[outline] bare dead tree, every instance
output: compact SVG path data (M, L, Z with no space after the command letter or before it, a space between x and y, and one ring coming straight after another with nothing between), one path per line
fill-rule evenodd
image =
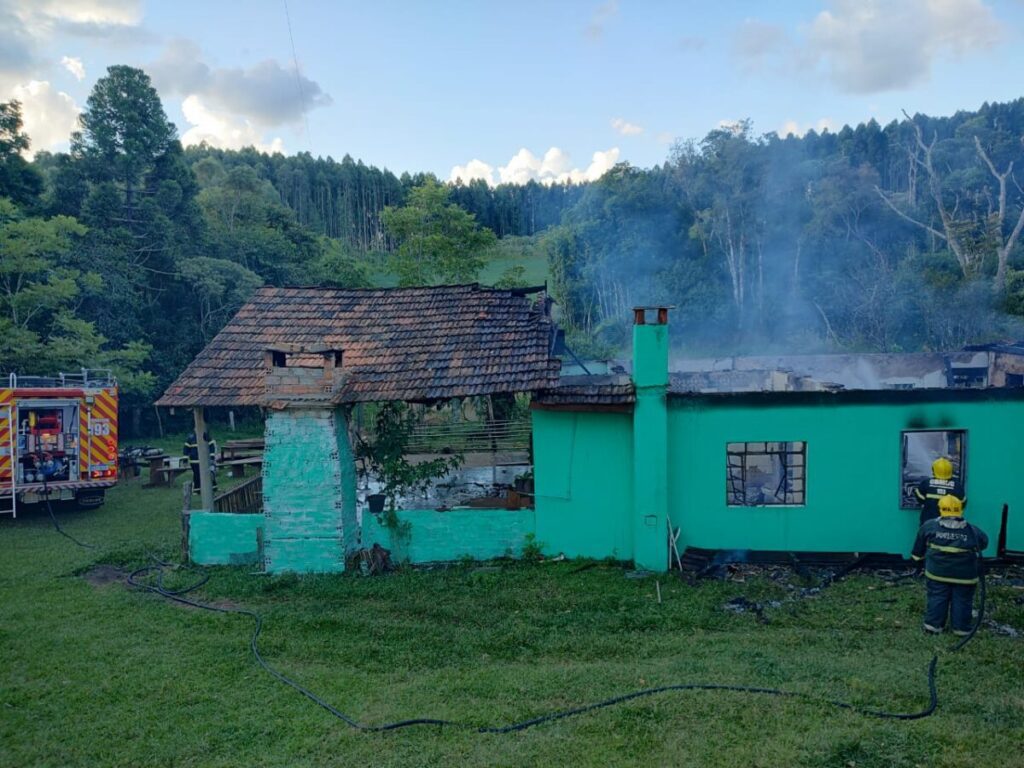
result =
M930 194L941 222L941 230L899 208L891 195L887 194L876 185L875 191L886 206L906 221L926 231L933 237L943 241L954 255L965 278L973 275L980 265L984 251L972 246L970 235L978 227L959 218L960 200L958 196L951 209L942 196L942 180L933 163L933 151L937 141L937 132L927 144L920 126L904 110L904 114L913 125L917 150L908 153L914 167L923 171ZM1022 205L1012 230L1006 235L1008 196L1008 182L1012 182L1024 195L1024 190L1014 177L1012 160L1001 173L984 149L978 136L973 136L977 154L998 184L998 205L993 215L997 266L993 287L998 292L1005 288L1008 259L1024 227L1024 205Z
M977 267L978 255L965 248L954 216L958 205L950 212L942 196L941 179L933 164L933 151L937 141L937 133L933 135L931 143L925 143L921 128L904 110L904 114L914 127L918 152L910 154L911 160L924 171L927 181L929 194L934 202L942 224L941 231L901 210L890 197L876 185L875 190L882 201L902 219L919 227L945 242L955 257L965 277L970 276Z
M980 139L975 135L974 140L977 153L998 183L999 189L997 220L998 241L997 248L997 270L994 287L998 292L1005 288L1008 258L1024 226L1024 205L1022 205L1015 224L1009 235L1004 237L1004 228L1007 210L1007 183L1008 179L1013 181L1018 190L1023 191L1013 175L1013 161L1011 160L1002 173L998 171L987 153L982 146Z

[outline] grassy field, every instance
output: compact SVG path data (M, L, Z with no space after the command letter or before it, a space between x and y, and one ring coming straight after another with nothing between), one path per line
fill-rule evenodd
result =
M546 255L539 246L537 237L506 237L498 241L493 247L483 254L484 265L476 281L483 285L493 285L517 267L522 268L518 275L520 283L532 286L544 284L549 278L549 267ZM379 287L395 287L399 281L390 257L378 255L371 260L370 273L372 284Z
M99 564L129 569L179 553L179 490L143 490L135 483L117 487L101 510L59 515L67 531L98 548L83 550L55 533L45 513L0 520L0 766L234 766L613 765L878 767L882 766L1024 766L1024 641L982 632L962 653L941 656L938 675L940 707L935 716L916 722L881 721L813 702L724 692L670 693L500 737L427 727L385 734L357 733L259 669L248 650L251 620L186 608L128 588L117 578L101 585L86 578ZM257 610L266 619L260 645L267 660L364 723L427 715L482 725L501 724L648 686L703 681L778 687L890 710L915 711L926 705L925 669L932 651L951 642L926 638L918 631L923 589L913 581L890 585L872 576L852 576L814 598L767 610L768 624L722 608L739 594L756 600L783 597L785 588L771 580L706 581L694 586L663 576L658 604L654 579L628 579L621 568L602 564L581 571L576 561L532 564L466 564L380 577L265 577L243 569L215 568L197 598ZM1005 582L990 590L995 619L1024 628L1023 591Z

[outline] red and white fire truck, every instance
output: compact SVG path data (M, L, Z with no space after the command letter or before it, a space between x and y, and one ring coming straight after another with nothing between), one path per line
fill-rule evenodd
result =
M16 514L18 506L50 501L72 501L82 508L98 507L104 502L105 489L116 484L118 465L118 395L116 382L109 371L83 370L76 374L60 374L55 377L10 376L6 386L0 386L0 513Z

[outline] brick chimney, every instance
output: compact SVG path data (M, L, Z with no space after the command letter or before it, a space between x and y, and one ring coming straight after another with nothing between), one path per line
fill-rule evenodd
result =
M301 345L276 345L264 349L265 385L266 396L268 400L283 401L295 396L305 400L320 396L324 399L329 399L339 386L343 371L343 350L321 346L309 347ZM311 361L319 357L318 366Z

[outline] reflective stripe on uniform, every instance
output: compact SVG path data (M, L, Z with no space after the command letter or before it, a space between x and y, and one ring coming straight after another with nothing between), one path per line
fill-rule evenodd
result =
M948 583L968 585L973 585L978 583L978 578L976 577L969 579L959 579L951 577L940 577L933 574L926 570L925 571L925 576L930 579L941 582Z
M920 561L924 559L924 557L911 554L911 559L915 561Z
M928 547L935 550L946 553L953 553L957 554L964 553L971 553L975 550L949 546L939 545L929 542Z

